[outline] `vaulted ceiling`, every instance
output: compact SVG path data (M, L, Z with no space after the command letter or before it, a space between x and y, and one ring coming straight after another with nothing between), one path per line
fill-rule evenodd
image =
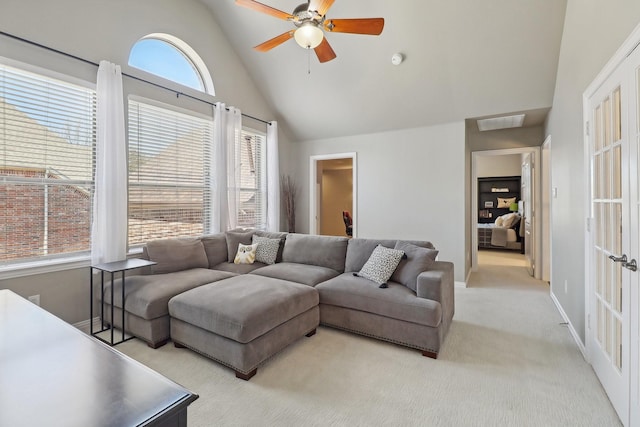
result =
M236 52L276 113L292 139L302 141L426 126L500 114L550 108L552 103L566 4L566 0L336 0L327 14L328 18L384 17L386 26L380 36L331 33L325 35L338 57L324 64L319 63L313 51L306 51L291 40L265 53L254 51L253 47L294 27L292 23L236 5L234 0L200 0L209 7ZM291 13L302 0L262 0L270 6ZM391 64L391 55L398 52L406 57L400 66ZM539 124L540 119L526 124Z

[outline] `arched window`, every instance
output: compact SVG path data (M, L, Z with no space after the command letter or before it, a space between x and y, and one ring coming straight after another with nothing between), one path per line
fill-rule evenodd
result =
M144 37L134 44L130 52L128 63L129 65L183 85L215 96L212 78L204 62L196 52L185 42L169 34L155 33Z

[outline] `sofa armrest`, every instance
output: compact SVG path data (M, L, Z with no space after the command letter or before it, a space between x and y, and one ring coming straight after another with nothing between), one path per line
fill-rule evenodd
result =
M435 261L434 265L430 270L419 273L417 280L417 296L423 298L442 302L443 295L449 287L453 288L454 284L453 277L453 262Z
M434 300L440 302L443 316L443 321L448 325L453 317L454 313L454 267L453 263L444 261L436 261L434 265L430 270L420 273L417 279L417 297Z

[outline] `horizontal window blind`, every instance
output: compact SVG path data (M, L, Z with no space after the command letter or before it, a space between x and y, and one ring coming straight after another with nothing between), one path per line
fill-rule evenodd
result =
M198 117L134 100L129 100L129 192L128 237L130 246L140 245L152 239L201 235L208 231L205 224L209 224L211 199L212 120Z
M266 195L265 136L248 130L243 130L236 151L240 157L240 184L237 192L239 199L237 205L238 209L237 216L237 223L239 227L265 229L266 227Z
M91 198L93 191L93 174L95 162L95 119L96 97L95 90L5 65L0 64L0 264L50 257L65 256L69 254L90 251Z

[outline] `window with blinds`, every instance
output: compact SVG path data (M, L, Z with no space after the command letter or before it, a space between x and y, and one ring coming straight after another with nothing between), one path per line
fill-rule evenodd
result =
M89 251L95 144L95 115L96 97L94 89L56 79L0 63L0 265L46 258L62 257Z
M239 227L265 229L266 225L266 157L265 153L266 141L265 135L249 129L243 129L241 136L238 141L239 146L236 151L240 157L240 185L236 192L239 198L238 202L237 223Z
M128 237L129 246L139 246L153 239L172 237L197 236L206 233L210 219L212 163L212 120L130 99L129 104L129 190Z

